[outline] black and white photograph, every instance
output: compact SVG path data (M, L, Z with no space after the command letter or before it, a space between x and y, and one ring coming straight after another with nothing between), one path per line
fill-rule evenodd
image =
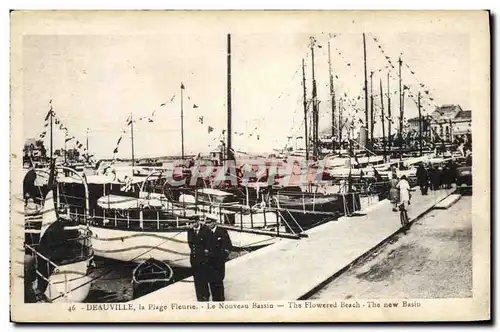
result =
M208 12L190 11L12 11L11 16L11 318L18 322L274 322L465 321L490 319L490 33L488 11L423 12L315 11Z

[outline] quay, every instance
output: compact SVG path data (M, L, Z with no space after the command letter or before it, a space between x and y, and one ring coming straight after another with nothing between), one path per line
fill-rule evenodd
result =
M261 301L306 299L325 284L344 271L358 259L370 252L400 231L400 219L399 212L392 212L392 206L388 200L384 200L368 208L359 216L343 217L306 231L307 237L299 239L282 239L271 245L237 258L226 263L225 291L226 301ZM193 278L190 277L137 299L133 302L156 303L167 301L182 301L189 302L196 301ZM453 193L455 189L440 189L423 196L418 190L414 192L408 210L408 214L411 222L415 221Z

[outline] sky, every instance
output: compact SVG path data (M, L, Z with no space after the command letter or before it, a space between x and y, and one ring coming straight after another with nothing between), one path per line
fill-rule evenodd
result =
M136 157L179 155L181 150L180 127L181 81L183 85L184 145L186 154L211 151L216 148L226 127L226 34L184 34L173 31L163 34L127 35L28 35L23 38L23 138L37 137L44 129L44 120L51 99L55 114L68 129L69 134L84 144L89 127L89 148L96 158L111 158L119 137L123 136L116 157L131 157L130 131L126 120L132 113L134 119L147 118L134 123L134 144ZM309 99L312 88L310 34L276 33L232 34L232 84L233 144L235 150L253 153L269 153L274 148L282 148L289 141L300 146L303 134L302 77L301 60L305 60L306 86ZM424 115L440 104L459 104L464 109L470 109L469 62L469 34L410 33L391 31L385 34L366 32L367 62L368 72L373 71L373 89L375 96L375 117L380 117L380 79L386 94L388 64L378 44L391 59L396 68L390 70L391 103L395 122L399 108L397 72L397 60L400 54L403 60L402 80L412 94L422 91ZM331 44L331 63L336 94L357 102L358 113L346 101L344 114L347 119L364 119L363 70L363 34L333 32L312 35L315 39L315 70L320 106L320 130L329 131L331 120L328 68L328 39ZM405 118L418 116L415 102L405 98ZM63 131L54 130L56 148L65 146ZM379 120L375 125L375 136L382 132ZM68 148L74 144L74 140L68 143ZM383 104L387 111L387 98ZM208 125L214 129L209 134Z

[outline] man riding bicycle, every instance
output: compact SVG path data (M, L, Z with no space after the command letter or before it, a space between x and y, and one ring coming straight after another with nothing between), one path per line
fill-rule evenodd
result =
M397 187L400 191L400 195L399 208L401 212L401 222L403 227L407 227L409 223L409 221L407 213L406 208L409 204L410 200L410 192L415 190L410 188L410 186L406 176L404 174L397 185Z

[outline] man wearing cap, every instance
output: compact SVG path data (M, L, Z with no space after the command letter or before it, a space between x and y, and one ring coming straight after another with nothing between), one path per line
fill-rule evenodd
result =
M208 252L209 280L210 291L211 291L213 301L225 301L224 290L224 286L223 282L225 275L225 262L227 261L232 244L227 230L219 226L213 221L209 221L207 224L209 230L208 231L209 236L207 242Z
M196 295L198 301L208 301L210 296L208 285L209 280L208 255L207 257L208 249L208 240L210 236L210 231L206 225L204 220L200 220L195 223L194 227L189 229L187 233L189 247L191 251L190 256L190 261L192 269L195 287Z

